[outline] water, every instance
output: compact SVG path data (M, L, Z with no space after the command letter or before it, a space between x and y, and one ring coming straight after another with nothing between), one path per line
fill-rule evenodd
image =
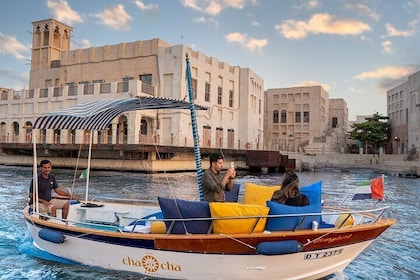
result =
M420 179L404 178L385 176L385 200L381 205L392 206L392 215L398 222L384 233L345 270L344 279L420 279L419 247L416 239L419 232L419 223L417 219L419 214ZM39 259L19 253L18 246L25 243L27 236L27 230L22 217L22 210L27 202L27 196L32 168L0 166L0 279L119 279L143 279L138 275L109 271L78 265L72 265ZM92 171L90 180L89 197L105 194L111 196L121 195L127 198L138 199L145 198L154 198L158 196L170 196L173 192L178 198L190 199L198 195L195 173L151 174ZM347 193L351 193L353 188L360 182L381 175L370 171L360 171L347 173L333 172L309 172L299 173L301 185L323 180L323 191ZM264 176L246 176L238 179L239 182L248 181L254 181L263 184L279 184L281 180L281 174L272 174ZM74 173L70 170L54 170L61 188L72 187ZM84 193L81 181L77 180L74 187L76 193L80 196ZM324 196L325 203L330 204L341 199L329 196ZM355 202L356 207L366 206L367 201Z

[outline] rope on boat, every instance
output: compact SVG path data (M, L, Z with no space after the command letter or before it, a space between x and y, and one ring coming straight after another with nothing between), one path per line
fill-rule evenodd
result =
M249 244L235 238L231 236L221 233L218 234L225 237L226 237L241 244L246 246L254 250L257 250L257 248Z
M348 228L352 227L350 224L349 226L341 227L326 233L312 240L308 239L306 243L301 246L304 247L311 244L312 243L331 234L343 229L344 228Z

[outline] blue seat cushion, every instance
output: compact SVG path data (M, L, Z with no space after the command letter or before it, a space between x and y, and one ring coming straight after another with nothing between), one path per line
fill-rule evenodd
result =
M239 191L241 186L241 184L239 183L234 183L232 189L229 191L225 191L225 201L228 202L238 202Z
M210 214L209 203L205 201L189 201L185 200L168 198L158 197L159 204L161 208L164 219L172 219L205 218L209 218L212 216ZM176 222L171 231L171 233L178 234L185 234L187 229L188 233L198 234L202 233L203 234L207 233L210 227L211 223L210 219L201 221ZM166 220L166 228L169 229L171 222Z
M321 204L322 183L322 181L319 181L312 184L310 184L300 188L300 192L306 195L308 198L310 202L310 204Z
M269 215L279 215L294 214L317 213L321 213L321 209L322 207L320 203L308 205L309 206L291 206L271 201L267 201L267 205L270 209L269 211ZM268 218L266 225L266 230L271 231L284 231L293 230L298 224L303 217L304 216L292 216L288 217ZM303 222L299 227L299 229L308 229L312 228L312 222L314 221L321 222L321 215L315 215L313 216L306 216Z

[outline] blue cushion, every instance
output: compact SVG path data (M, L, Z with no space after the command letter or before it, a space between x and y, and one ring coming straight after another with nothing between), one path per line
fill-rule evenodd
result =
M183 219L194 218L210 218L211 216L208 202L204 201L189 201L177 199L158 197L159 204L161 208L163 215L164 219L178 219L185 218ZM211 223L210 219L205 221L190 221L182 223L183 222L176 222L170 233L181 234L186 234L185 227L188 233L198 234L199 233L207 233ZM170 221L165 222L167 229L170 227L171 223Z
M228 202L238 202L239 190L240 190L241 184L239 183L234 183L234 184L231 190L229 191L225 191L225 201Z
M320 213L322 208L320 203L308 205L309 206L291 206L271 201L267 201L267 206L270 208L269 215L280 215L293 214L316 213ZM297 216L295 217L290 217L268 218L267 220L266 229L269 231L282 231L293 230L298 224L303 217L304 216ZM317 221L319 225L321 221L321 215L317 216L307 216L303 222L299 227L299 229L308 229L312 228L312 221Z
M322 181L319 181L319 182L314 183L300 188L300 192L306 195L308 198L310 202L310 204L321 204L322 183Z
M149 219L153 217L155 217L157 219L163 219L163 213L161 212L157 212L145 216L141 218L140 219L140 220L144 220ZM135 224L140 225L145 225L146 223L146 221L141 221L135 220L128 225L131 226Z

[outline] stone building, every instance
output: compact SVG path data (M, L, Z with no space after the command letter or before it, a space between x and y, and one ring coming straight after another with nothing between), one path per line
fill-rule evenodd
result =
M250 69L230 65L183 45L173 46L160 39L155 39L80 49L70 50L72 27L53 19L33 22L33 40L29 90L13 91L2 91L0 102L0 111L8 113L0 115L0 141L25 143L31 141L31 126L37 116L81 103L102 99L128 98L143 95L189 100L185 73L187 53L190 60L194 97L197 104L209 107L209 110L196 112L201 146L205 147L235 149L262 149L263 134L264 80ZM148 110L127 113L118 117L107 130L94 133L94 143L104 144L117 143L124 144L153 143L185 147L193 147L190 112L185 110ZM40 141L46 143L86 143L85 133L81 131L41 131Z
M266 119L264 132L267 148L275 150L311 153L321 153L344 152L346 148L348 114L347 103L342 99L329 99L328 93L320 86L310 86L308 87L298 87L269 89L266 91L265 112Z
M387 113L391 127L391 137L393 154L406 154L418 152L420 148L420 71L419 71L409 76L407 81L387 91Z

